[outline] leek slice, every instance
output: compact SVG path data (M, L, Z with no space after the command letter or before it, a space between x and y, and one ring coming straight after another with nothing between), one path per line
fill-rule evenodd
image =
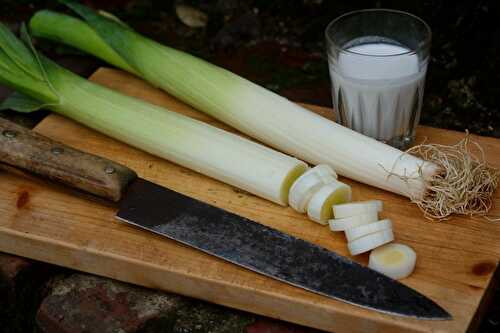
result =
M367 224L366 224L351 228L345 230L345 234L348 241L349 242L367 235L384 230L392 228L392 221L389 219L381 220Z
M363 225L375 222L378 220L378 213L376 210L372 210L365 213L344 218L334 219L330 219L329 222L330 229L333 231L343 231Z
M35 35L60 41L95 55L112 64L139 75L148 81L196 108L238 129L244 133L284 152L302 159L314 165L323 163L332 166L339 174L355 180L415 199L422 198L427 189L426 181L439 171L437 166L346 128L313 113L300 106L237 75L188 54L157 43L106 17L100 15L85 6L70 1L63 1L89 24L74 18L48 11L37 12L30 22L31 30Z
M294 183L291 188L289 194L289 205L298 212L302 213L306 212L308 204L313 194L317 192L324 184L319 176L314 173L309 173L307 171L299 177Z
M306 212L307 206L312 196L325 184L335 181L337 177L336 173L328 165L318 165L302 174L294 183L290 189L289 196L289 205L297 211L302 213Z
M4 25L0 24L0 81L39 101L39 104L14 96L18 100L11 99L3 105L13 107L19 103L19 109L26 111L41 106L73 119L100 132L157 156L161 157L254 194L282 205L287 205L289 190L292 184L306 169L307 165L301 161L241 137L180 114L161 108L138 99L123 95L77 76L44 57L39 57L30 44L26 46L13 35Z
M333 208L333 213L336 219L345 218L358 215L360 214L369 213L373 211L381 212L383 208L383 203L379 200L370 200L366 201L353 202L344 204L333 205L332 210Z
M388 276L394 279L400 279L405 278L413 272L416 262L416 253L412 248L406 245L397 243L392 243L380 247L374 250L370 254L368 267Z
M315 193L314 193L309 202L307 208L307 214L310 219L323 225L326 225L332 216L331 206L335 204L347 202L351 200L352 192L350 186L339 181L335 180L335 181L325 184Z
M353 255L357 255L369 251L382 245L390 242L394 240L394 237L392 229L388 229L373 233L360 238L348 243L348 248L352 256Z

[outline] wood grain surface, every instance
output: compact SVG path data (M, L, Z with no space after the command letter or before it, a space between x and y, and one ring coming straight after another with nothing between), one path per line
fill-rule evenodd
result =
M386 207L380 216L393 219L396 240L407 244L414 248L418 256L415 272L402 282L434 300L452 314L454 320L446 321L416 320L374 312L317 295L256 274L177 243L123 224L114 219L115 207L79 196L61 186L0 171L0 251L11 253L141 285L165 290L304 325L335 332L462 332L474 329L479 317L500 259L500 223L492 223L485 220L456 217L438 224L425 220L418 208L403 197L345 179L353 186L353 200L381 199ZM142 177L198 199L320 245L344 255L348 254L345 237L308 220L305 216L199 174L132 148L57 115L50 115L36 127L36 131L73 147L108 158L132 168ZM132 76L116 70L100 69L92 78L95 82L224 128L219 123ZM463 133L420 127L417 142L427 138L429 142L454 143L463 137ZM500 167L500 139L473 137L482 145L490 163ZM492 214L500 215L500 195L497 191ZM330 118L331 109L309 107ZM367 264L367 254L353 257L362 264Z

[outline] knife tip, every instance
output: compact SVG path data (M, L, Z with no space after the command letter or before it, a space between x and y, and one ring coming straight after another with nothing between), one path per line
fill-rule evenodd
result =
M415 316L417 319L432 320L452 320L453 316L436 303L432 302L432 307L426 309L425 313L416 314Z

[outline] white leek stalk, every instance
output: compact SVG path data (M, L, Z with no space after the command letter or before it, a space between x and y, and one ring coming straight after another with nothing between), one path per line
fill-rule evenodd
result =
M230 72L195 57L160 44L142 36L115 20L100 15L82 5L62 0L84 18L88 25L77 19L48 11L40 11L31 19L30 26L34 35L55 39L93 54L119 67L138 74L148 81L198 109L277 149L316 165L322 163L332 166L337 173L352 179L416 199L421 199L426 192L426 180L438 172L437 166L346 128L315 114L280 96Z
M60 67L46 58L39 57L33 48L29 49L4 26L0 24L0 81L31 97L17 95L4 103L3 107L17 108L22 111L31 111L39 107L45 107L88 126L100 132L138 148L247 191L282 205L287 205L289 188L297 177L306 170L307 166L304 162L207 124L131 97L126 96L86 80ZM23 29L26 41L31 47L26 33Z

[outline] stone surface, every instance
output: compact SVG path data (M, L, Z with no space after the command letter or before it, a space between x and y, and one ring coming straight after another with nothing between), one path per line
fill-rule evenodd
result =
M207 332L214 333L244 333L247 326L254 322L256 316L243 312L204 302L194 301L180 309L174 326L172 332L179 333L203 333Z
M11 255L3 253L0 253L0 280L2 283L2 287L8 288L9 292L15 290L16 281L16 277L17 277L32 266L34 264L31 260L24 258Z
M59 277L50 282L48 295L43 301L38 311L36 318L39 329L43 332L65 332L69 333L90 332L102 333L121 332L142 332L169 331L174 326L177 310L185 305L187 300L179 296L164 293L133 286L113 280L85 274L76 273L66 277Z
M81 273L75 273L68 276L57 276L47 285L48 293L39 308L36 318L39 331L49 333L71 333L146 332L203 333L319 333L319 331L275 320L266 319L262 317L236 310L158 291L134 286L109 279Z
M53 266L37 262L27 259L2 253L0 255L0 331L13 333L31 331L34 324L34 314L41 299L42 294L41 287L48 278L58 270Z

